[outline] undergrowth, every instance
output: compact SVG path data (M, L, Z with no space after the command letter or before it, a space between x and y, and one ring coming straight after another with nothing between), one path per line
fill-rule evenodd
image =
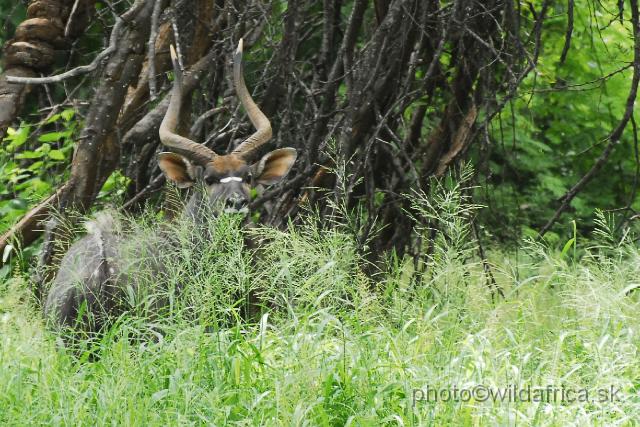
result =
M358 253L356 240L341 228L322 229L313 218L284 232L267 228L242 229L238 220L228 216L210 222L207 234L195 235L190 224L181 220L166 229L181 245L165 257L162 277L147 278L151 287L163 282L184 288L164 316L148 318L130 313L119 318L107 332L79 353L62 347L59 335L45 326L39 309L29 296L27 274L19 272L0 285L0 425L328 425L636 425L640 417L639 296L640 253L629 235L618 238L602 213L598 217L599 231L591 242L576 239L561 251L528 240L516 254L489 249L487 257L496 281L506 295L502 299L491 292L483 266L474 251L468 226L451 215L430 218L428 200L448 200L449 209L470 211L459 188L441 198L414 196L414 201L429 221L450 218L447 238L439 239L422 262L391 256L376 276L363 273L366 262ZM148 225L135 223L136 234L150 229ZM517 395L501 398L495 394L512 390ZM539 390L557 390L540 397Z

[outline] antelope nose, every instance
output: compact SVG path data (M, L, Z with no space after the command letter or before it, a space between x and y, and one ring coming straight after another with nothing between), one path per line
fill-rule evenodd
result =
M240 212L246 210L247 200L244 196L237 194L232 194L226 201L226 210L230 212Z

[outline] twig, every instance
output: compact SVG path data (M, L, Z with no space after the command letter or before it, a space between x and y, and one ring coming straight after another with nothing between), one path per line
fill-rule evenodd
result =
M619 222L619 223L615 230L617 232L631 221L631 218L627 219L629 212L636 214L632 207L632 205L636 198L640 176L640 154L639 147L638 130L636 122L632 114L630 121L632 126L634 146L635 170L633 183L633 187L626 206L620 209L624 211L624 220Z
M116 45L120 31L124 23L123 19L117 16L116 21L111 34L108 48L98 54L90 64L77 67L63 73L57 75L46 77L30 78L28 77L6 76L7 81L11 83L26 84L41 84L58 83L64 80L74 77L92 72L99 66L101 62L113 53L116 49Z
M198 117L194 122L190 129L190 135L197 140L196 137L200 135L203 126L205 121L214 115L218 113L227 109L225 106L223 106L210 109Z
M66 24L64 33L64 37L67 38L69 35L71 27L72 22L80 2L80 0L75 0L75 1L68 17Z
M616 75L621 73L634 66L633 62L626 65L607 74L592 80L580 83L565 85L557 87L546 88L529 90L530 91L522 91L522 93L527 95L534 94L553 92L567 91L571 91L575 88L579 88L584 86L593 85L597 83L601 83ZM601 87L601 84L592 88L580 89L583 90L591 90L596 89Z
M505 296L503 289L496 281L485 253L475 221L473 218L470 222L477 243L480 256L482 261L483 269L487 279L487 284L491 291L493 296L496 291L504 300Z
M151 19L151 29L148 44L148 81L150 100L155 100L157 96L157 84L156 75L155 58L156 54L155 49L155 45L158 32L158 24L163 2L162 0L156 0Z
M122 206L121 210L125 211L132 207L132 206L136 204L142 199L156 191L161 188L165 181L165 176L161 173L155 177L152 181L133 197L129 200Z
M574 0L568 0L567 7L567 20L568 18L567 28L565 36L565 41L559 62L560 62L560 65L564 64L570 47L574 23Z

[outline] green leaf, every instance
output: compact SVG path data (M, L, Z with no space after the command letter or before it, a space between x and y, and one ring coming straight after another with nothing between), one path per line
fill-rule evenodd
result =
M55 142L65 138L69 137L71 133L70 131L62 131L60 132L52 132L43 134L38 137L38 141L43 142Z
M20 159L35 159L40 158L46 155L47 154L41 151L28 151L30 150L22 152L16 155L15 158Z
M51 150L48 154L50 159L57 160L65 160L65 158L64 153L60 150Z
M575 242L575 238L572 238L567 241L562 250L561 255L564 256L566 255L569 250L573 246Z
M5 246L2 258L2 263L5 264L9 258L10 255L13 249L14 249L12 245L9 244Z
M7 151L13 151L22 145L27 141L30 134L31 127L22 125L17 131L11 128L10 127L7 131L8 136L4 139L10 143L6 146Z
M57 114L55 114L47 119L44 123L45 124L49 124L53 123L57 121L61 118L61 114L59 113Z
M9 180L11 183L15 184L23 179L28 178L32 175L29 173L19 173L23 171L24 170L20 169L16 171L16 174L11 176ZM24 172L28 172L30 171L26 171Z
M66 109L61 112L61 115L65 121L69 121L74 117L75 113L76 112L72 109Z
M22 183L18 184L14 186L15 190L22 191L25 192L20 194L24 196L31 195L36 197L40 197L50 192L52 186L50 183L43 181L39 178L36 177Z
M28 205L27 201L23 199L18 198L10 200L9 203L9 207L10 207L15 210L23 210L27 209Z
M27 168L27 170L35 172L42 168L44 164L44 162L42 161L36 161Z

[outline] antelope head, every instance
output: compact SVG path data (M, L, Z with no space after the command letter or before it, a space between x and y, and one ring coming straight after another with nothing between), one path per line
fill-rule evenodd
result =
M233 57L233 79L236 93L256 130L255 132L228 154L220 155L203 145L177 134L175 130L179 120L182 94L182 74L175 50L171 45L171 55L175 77L169 106L159 129L161 143L171 152L163 152L158 155L159 166L167 178L181 188L188 188L200 182L206 191L207 199L214 212L247 213L251 188L259 184L270 185L278 182L289 172L297 156L296 150L292 148L282 148L269 152L254 164L247 163L248 156L272 137L272 131L270 122L253 100L247 89L242 68L243 43L241 39Z

